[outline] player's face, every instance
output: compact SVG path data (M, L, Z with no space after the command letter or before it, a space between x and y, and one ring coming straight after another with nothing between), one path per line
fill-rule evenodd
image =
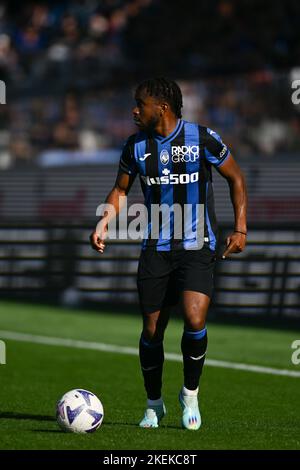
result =
M135 123L141 130L150 131L155 129L159 122L161 118L162 113L161 103L157 99L153 97L148 95L144 90L135 96L136 105L133 109L133 118Z

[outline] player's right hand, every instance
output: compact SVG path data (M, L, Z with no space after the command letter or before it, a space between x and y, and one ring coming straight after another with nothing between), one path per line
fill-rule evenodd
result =
M90 236L90 241L92 248L96 251L100 253L103 253L105 248L105 242L104 244L105 234L99 234L99 233L95 231L94 230Z

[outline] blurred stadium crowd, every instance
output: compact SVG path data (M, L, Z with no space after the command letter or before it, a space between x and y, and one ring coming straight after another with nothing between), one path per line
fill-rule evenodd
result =
M137 81L148 76L167 75L179 80L184 94L184 117L189 120L196 120L219 131L226 142L242 158L251 157L255 154L270 156L280 152L293 153L300 146L300 108L291 103L291 78L297 74L300 52L300 2L296 0L279 1L239 0L186 1L156 0L72 0L27 2L3 1L0 7L0 79L5 81L7 88L7 106L0 106L0 167L5 168L14 165L31 164L41 152L47 149L78 150L86 151L120 147L128 135L135 131L131 122L132 88Z

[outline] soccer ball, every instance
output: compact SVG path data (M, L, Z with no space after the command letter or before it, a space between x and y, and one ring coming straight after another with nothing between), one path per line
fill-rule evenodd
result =
M64 394L57 404L56 409L56 416L58 424L64 431L78 433L90 433L96 431L100 426L102 424L104 413L102 404L98 397L91 392L83 389L75 389Z

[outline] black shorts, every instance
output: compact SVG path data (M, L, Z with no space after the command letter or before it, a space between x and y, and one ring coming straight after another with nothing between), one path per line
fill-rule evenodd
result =
M137 282L140 304L142 313L151 313L161 309L162 307L177 304L183 290L190 290L206 294L207 296L211 297L213 288L213 273L216 256L208 247L204 246L201 250L189 250L157 251L150 249L142 250L139 262Z

